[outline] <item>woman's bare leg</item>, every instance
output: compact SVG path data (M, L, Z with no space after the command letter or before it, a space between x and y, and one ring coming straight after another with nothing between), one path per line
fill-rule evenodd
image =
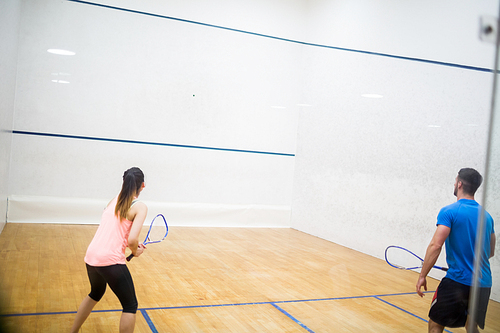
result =
M86 296L80 305L76 316L73 325L71 329L71 333L77 333L82 325L90 314L92 310L97 303L98 302L92 299L88 296Z
M119 332L122 333L131 333L134 331L136 319L136 314L134 313L129 313L123 312L121 316L120 323Z

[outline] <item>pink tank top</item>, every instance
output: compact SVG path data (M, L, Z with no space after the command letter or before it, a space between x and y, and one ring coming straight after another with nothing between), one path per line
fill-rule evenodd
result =
M128 239L132 224L133 222L125 219L121 220L115 216L115 209L117 202L117 197L115 197L111 203L106 207L102 215L101 222L96 233L87 250L84 260L88 265L95 266L107 266L117 264L126 264L125 254L125 250L128 245Z

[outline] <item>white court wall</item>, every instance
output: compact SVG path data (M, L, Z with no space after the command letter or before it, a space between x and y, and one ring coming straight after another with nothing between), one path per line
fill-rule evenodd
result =
M301 45L222 28L225 27L280 36L286 32L298 39L302 31L294 25L301 16L301 1L257 1L249 5L227 1L198 2L150 1L107 1L105 6L53 0L34 1L26 0L23 4L13 145L12 169L10 177L12 183L10 221L31 222L61 218L59 214L36 219L26 204L49 201L66 211L66 222L81 222L81 218L73 218L68 200L78 203L96 199L108 200L120 190L122 172L130 166L140 166L146 174L147 188L140 197L147 202L177 203L181 208L188 204L211 205L206 216L218 211L244 211L249 218L220 222L224 225L289 226L300 85L297 66ZM202 214L192 219L174 219L171 224L206 225ZM50 47L75 51L75 56L60 56L46 52ZM87 138L112 139L111 141L91 140ZM272 212L267 219L261 210Z
M307 106L300 111L292 209L292 227L382 259L387 245L401 245L423 255L435 230L436 217L440 208L455 201L453 190L455 176L461 167L474 167L484 174L485 168L493 76L488 70L494 66L494 45L479 41L479 19L481 15L497 16L498 3L494 1L427 1L415 3L392 1L315 1L310 4L307 41L337 48L305 46L303 68L305 86L303 91ZM500 265L495 257L492 261L494 280L493 299L500 299ZM383 98L364 98L362 94L379 94ZM441 272L432 271L431 276L442 278ZM478 202L483 202L482 192L477 195ZM438 262L444 264L444 250Z
M10 162L10 158L12 135L12 128L14 109L16 78L17 52L18 44L18 35L20 20L20 12L21 2L17 0L6 0L0 2L0 40L2 52L0 52L0 232L2 231L6 221L7 215L7 202L9 181L8 176Z
M452 192L454 178L459 168L470 165L484 172L492 77L494 47L477 39L480 15L498 16L496 0L468 1L342 1L106 1L120 9L56 0L23 0L10 179L12 208L8 216L18 222L42 221L32 213L43 206L49 221L83 223L92 220L79 210L83 201L98 219L99 206L118 192L123 171L134 164L143 168L147 176L147 190L140 196L158 210L174 217L174 225L210 225L218 220L221 225L258 226L289 226L380 258L387 244L400 244L423 254L434 231L437 211L454 200ZM49 48L65 48L77 52L73 57L54 56L45 51ZM384 95L379 100L360 97L367 93ZM493 297L499 299L499 288L495 287ZM304 44L270 37L309 42ZM494 274L499 270L494 259Z
M496 219L496 228L497 242L496 253L494 257L490 259L494 281L498 285L500 273L500 263L499 248L498 244L499 240L498 233L499 228L500 204L500 105L498 99L500 96L500 89L497 82L495 94L497 99L493 104L493 111L490 118L490 127L489 142L488 157L487 172L485 177L484 200L485 209ZM495 296L498 300L498 288L495 287Z

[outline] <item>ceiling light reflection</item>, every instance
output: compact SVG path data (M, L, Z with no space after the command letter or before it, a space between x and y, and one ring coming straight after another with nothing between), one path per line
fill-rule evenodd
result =
M46 51L53 54L62 55L75 55L76 53L72 51L60 49L49 49Z
M383 96L378 94L373 94L369 93L371 94L363 94L360 96L367 98L383 98Z

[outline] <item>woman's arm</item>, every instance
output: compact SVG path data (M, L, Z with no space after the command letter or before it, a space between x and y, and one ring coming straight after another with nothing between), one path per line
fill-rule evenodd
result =
M127 219L133 222L132 225L128 240L128 246L132 252L133 256L140 256L144 250L144 246L139 246L139 235L147 215L148 210L146 205L142 202L138 202L134 205L133 205L127 214Z

